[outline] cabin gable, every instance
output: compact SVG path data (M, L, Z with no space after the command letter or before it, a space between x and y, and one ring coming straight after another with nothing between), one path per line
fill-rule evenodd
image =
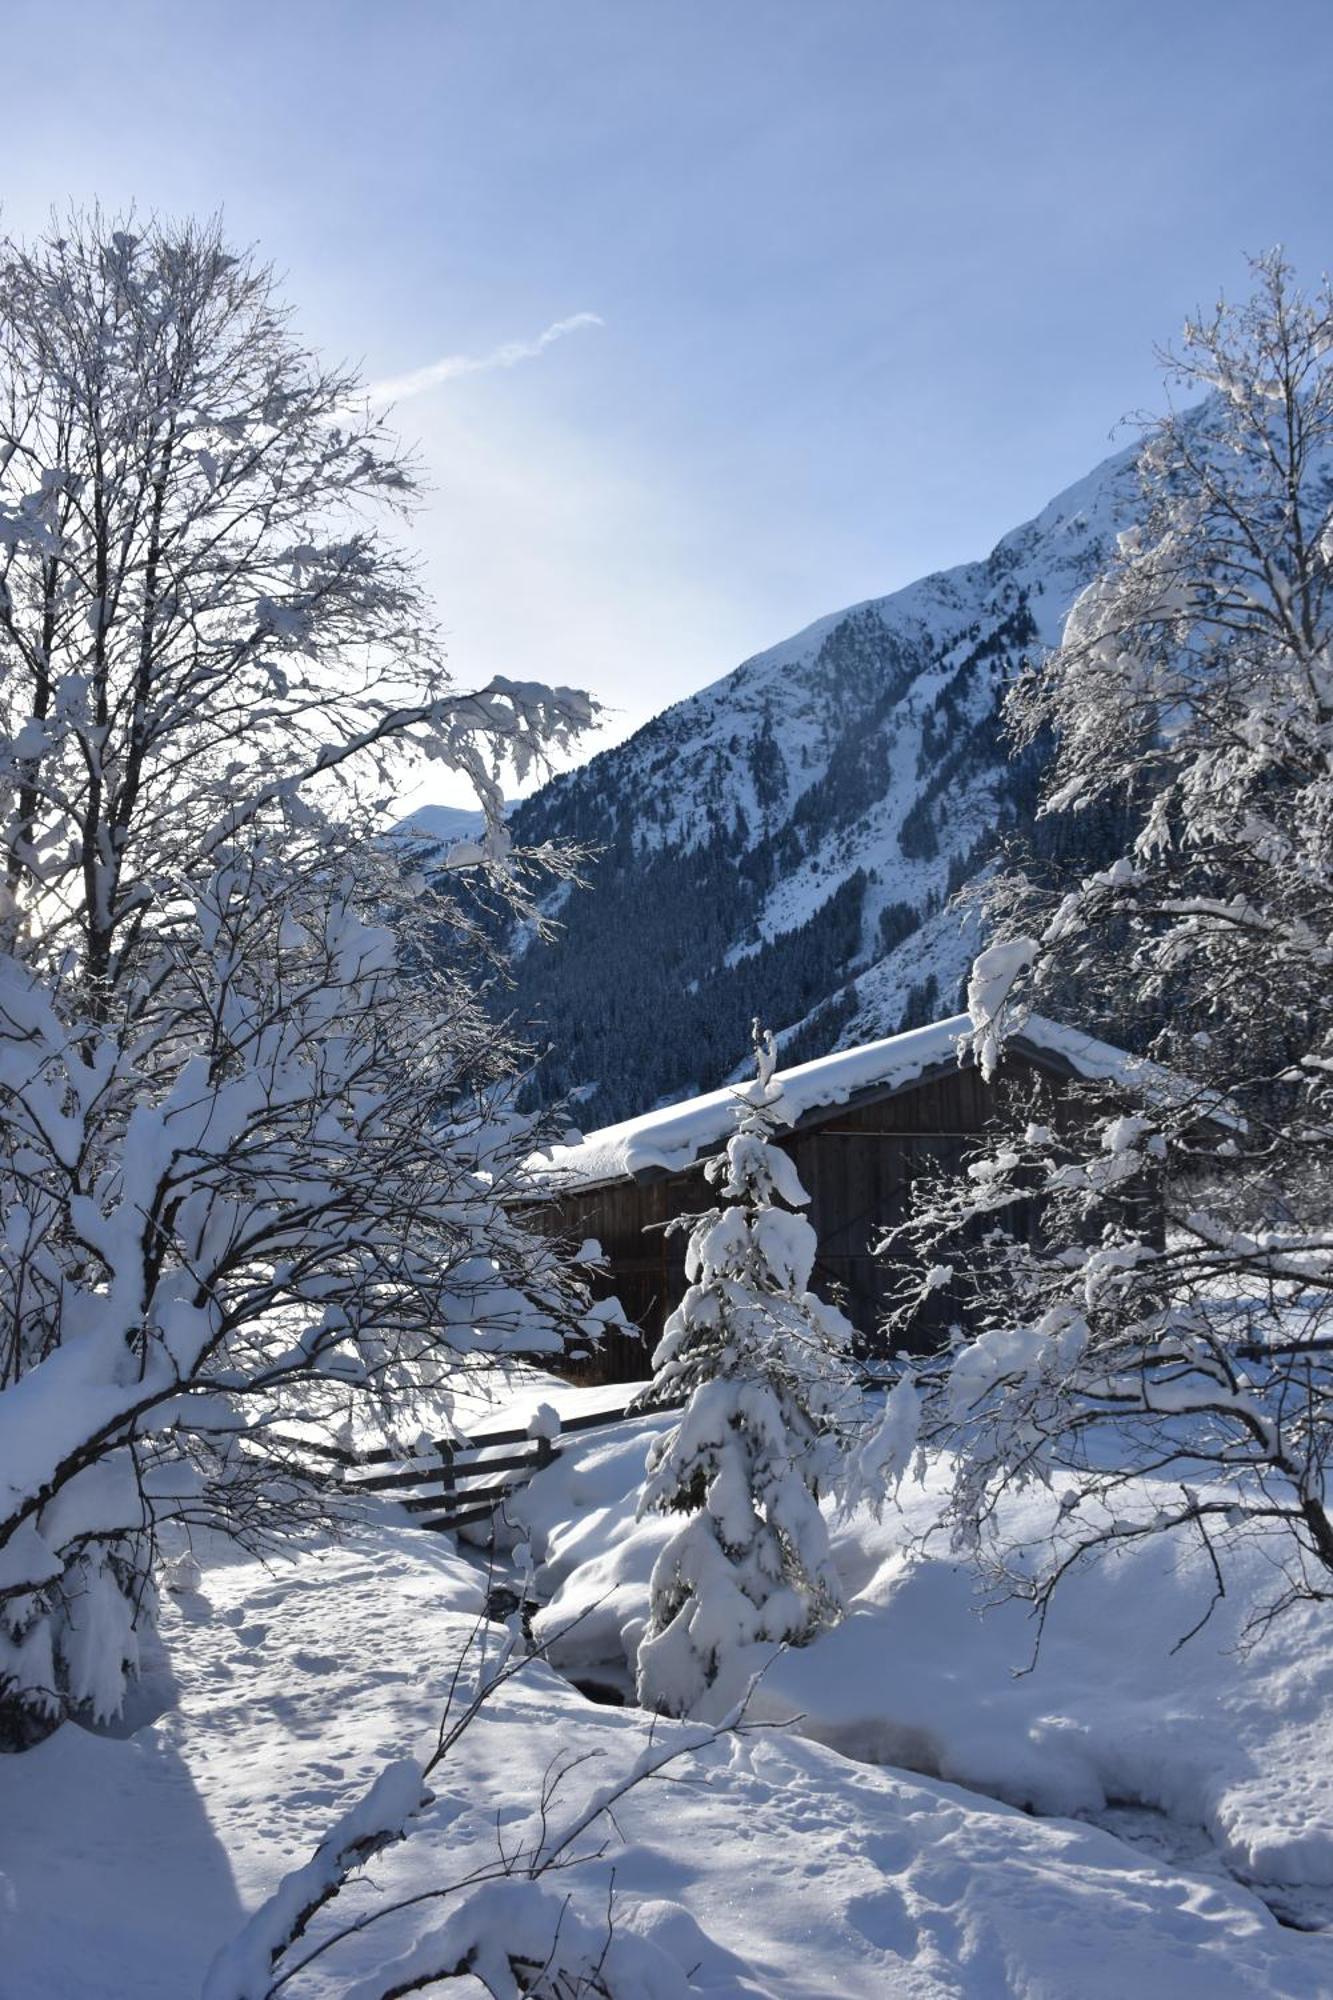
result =
M791 1156L811 1200L806 1212L820 1244L813 1283L824 1295L838 1298L868 1352L875 1350L886 1302L885 1271L872 1250L885 1229L906 1217L910 1184L932 1165L957 1170L1011 1095L1034 1104L1045 1119L1058 1118L1058 1104L1073 1072L1068 1064L1014 1042L995 1081L988 1084L972 1063L941 1065L906 1084L865 1088L841 1103L813 1107L776 1141ZM534 1219L572 1240L597 1239L609 1267L598 1292L617 1296L638 1334L610 1333L587 1370L606 1379L632 1380L646 1374L666 1319L685 1292L685 1233L664 1226L710 1207L714 1198L703 1172L704 1161L721 1148L721 1141L679 1170L650 1165L635 1175L553 1190Z

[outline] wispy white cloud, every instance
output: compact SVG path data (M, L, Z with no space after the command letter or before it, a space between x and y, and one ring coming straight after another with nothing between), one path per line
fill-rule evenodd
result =
M508 341L482 355L453 354L444 356L422 367L399 376L372 383L367 391L371 400L378 403L398 403L460 376L509 368L540 356L548 347L569 334L585 328L602 327L605 323L599 315L591 312L579 312L551 324L533 339Z

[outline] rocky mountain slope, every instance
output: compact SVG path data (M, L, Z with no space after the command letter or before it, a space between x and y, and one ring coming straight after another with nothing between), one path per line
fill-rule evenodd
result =
M753 1013L777 1027L789 1062L951 1012L975 943L948 898L985 865L1003 829L1032 821L1040 757L1008 760L996 715L1001 686L1025 657L1058 641L1070 603L1109 554L1139 505L1133 448L1114 456L1001 541L989 556L824 618L657 717L630 740L549 784L515 812L518 840L572 839L599 848L589 890L564 896L556 944L530 944L519 959L515 1010L551 1048L533 1088L544 1101L569 1096L588 1127L721 1082L745 1063ZM1097 829L1045 829L1044 839L1096 845Z

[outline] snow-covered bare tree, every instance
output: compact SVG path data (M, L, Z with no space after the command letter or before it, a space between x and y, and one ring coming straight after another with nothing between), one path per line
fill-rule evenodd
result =
M792 1160L773 1141L787 1121L772 1036L755 1026L757 1080L737 1090L737 1130L704 1172L727 1204L692 1219L686 1259L687 1292L667 1324L654 1358L655 1378L641 1399L643 1408L689 1399L679 1424L653 1446L639 1509L685 1516L657 1558L651 1581L651 1612L638 1654L638 1692L643 1705L675 1715L698 1714L713 1690L723 1703L736 1698L725 1672L749 1645L803 1644L842 1615L842 1597L818 1500L836 1481L860 1406L851 1360L852 1327L840 1312L808 1289L817 1247L814 1230L798 1210L809 1201Z
M1061 647L1014 686L1007 715L1021 745L1047 732L1055 746L1042 810L1092 810L1112 796L1128 804L1135 835L1115 864L1076 884L1044 884L1017 868L1002 873L990 892L998 939L975 964L969 997L977 1056L987 1071L1030 1005L1054 1003L1135 1040L1149 1058L1119 1091L1073 1093L1059 1117L1020 1115L960 1182L933 1185L894 1248L909 1252L896 1328L909 1328L924 1293L947 1283L968 1303L969 1335L927 1373L926 1428L961 1445L953 1520L1015 1586L1046 1603L1053 1580L1086 1553L1129 1538L1186 1528L1206 1538L1221 1589L1229 1540L1263 1532L1280 1564L1268 1611L1299 1597L1333 1595L1333 1521L1328 1484L1333 1422L1333 294L1302 295L1280 254L1258 261L1256 296L1188 326L1174 378L1205 397L1156 425L1143 445L1144 522L1073 609ZM1004 1544L1002 1493L1033 1479L1054 1483L1062 1513L1042 1562ZM1037 1241L1006 1228L1006 1217L1038 1195L1045 1223Z
M502 1200L521 1148L496 1103L515 1054L484 1017L463 962L482 946L451 897L412 878L380 830L414 760L437 759L473 778L492 821L475 859L507 893L497 775L506 756L522 768L584 726L590 705L573 692L497 682L471 693L451 686L418 577L374 519L413 503L415 476L347 373L326 370L297 341L265 270L228 252L216 227L114 226L93 215L30 247L0 244L0 897L0 1708L15 1739L79 1704L114 1710L149 1596L153 1527L167 1513L255 1537L285 1526L314 1490L275 1427L294 1412L335 1422L358 1396L398 1411L470 1348L555 1345L572 1288L547 1248L506 1219Z

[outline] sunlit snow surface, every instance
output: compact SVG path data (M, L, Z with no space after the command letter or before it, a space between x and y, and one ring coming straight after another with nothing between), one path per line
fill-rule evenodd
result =
M890 1504L880 1524L863 1512L835 1526L834 1552L850 1604L846 1623L804 1651L789 1653L768 1670L758 1703L765 1713L801 1713L802 1731L857 1758L930 1772L1045 1815L1102 1815L1134 1807L1136 1831L1181 1859L1206 1852L1209 1867L1260 1886L1273 1907L1295 1923L1326 1924L1333 1915L1333 1606L1298 1606L1253 1646L1240 1643L1247 1615L1272 1587L1269 1552L1261 1541L1236 1552L1229 1595L1196 1638L1176 1648L1210 1601L1212 1571L1196 1551L1161 1540L1072 1576L1058 1596L1033 1665L1034 1630L1025 1608L1013 1602L980 1612L972 1574L941 1542L919 1563L906 1562L903 1543L933 1521L943 1486L903 1488L901 1512ZM571 1671L625 1684L646 1608L648 1574L670 1524L658 1518L632 1519L647 1445L660 1416L584 1439L533 1484L518 1505L544 1561L549 1604L537 1621L542 1633L571 1632L555 1651ZM1028 1532L1047 1502L1021 1502ZM1333 1936L1330 1932L1326 1975L1333 1991Z
M595 1915L612 1865L623 1918L680 1957L701 1993L826 2000L832 1995L1110 2000L1333 1996L1333 1940L1287 1930L1203 1853L1161 1858L1072 1818L1038 1818L955 1785L860 1761L872 1752L927 1753L970 1783L1023 1783L1043 1813L1105 1809L1105 1782L1141 1798L1156 1773L1178 1803L1207 1799L1270 1866L1291 1862L1304 1827L1311 1868L1333 1855L1327 1783L1329 1636L1299 1624L1266 1666L1236 1665L1217 1640L1165 1664L1166 1624L1183 1597L1132 1569L1111 1584L1102 1609L1077 1594L1041 1670L1018 1682L1008 1672L1023 1639L1010 1622L978 1628L948 1563L905 1580L892 1520L839 1541L854 1611L843 1630L773 1668L763 1702L843 1741L856 1757L788 1732L710 1751L677 1782L653 1784L619 1810L609 1852L576 1893ZM68 1726L30 1755L0 1759L0 1995L9 2000L190 2000L217 1945L388 1761L432 1739L447 1675L484 1597L485 1575L446 1541L394 1523L388 1508L342 1547L308 1551L290 1565L206 1561L201 1589L166 1602L163 1658L142 1688L135 1732L117 1739ZM597 1751L596 1781L632 1758L644 1738L642 1717L592 1704L541 1665L503 1694L490 1720L471 1737L414 1839L376 1862L368 1900L449 1880L521 1820L554 1756ZM620 1647L659 1524L633 1529L629 1499L650 1422L583 1435L532 1494L535 1522L552 1549L555 1586L579 1553L592 1565L563 1595L614 1593L569 1645L586 1657ZM330 1999L432 1917L430 1905L382 1934L369 1930L290 1993Z

